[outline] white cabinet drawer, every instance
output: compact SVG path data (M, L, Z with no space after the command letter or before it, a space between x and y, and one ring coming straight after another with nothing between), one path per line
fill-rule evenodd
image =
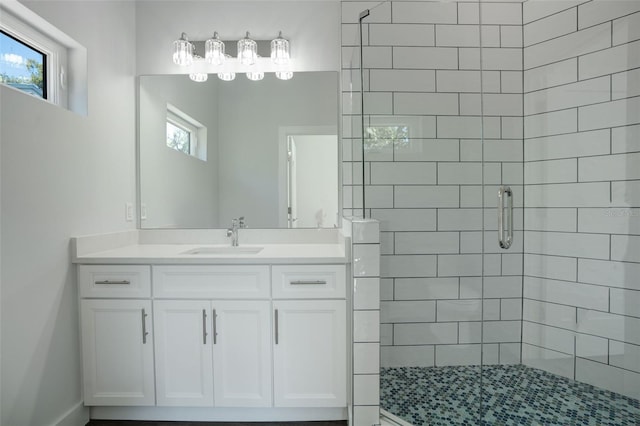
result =
M270 294L269 275L269 266L263 265L235 266L221 266L189 265L181 266L173 265L171 266L153 266L153 292L155 298L176 298L180 299L191 298L223 299L227 298L240 299L268 299Z
M147 298L151 296L150 266L145 265L79 265L78 270L78 277L80 296L82 298Z
M272 272L273 298L279 299L302 298L345 298L346 294L345 286L346 284L346 269L344 265L273 265Z

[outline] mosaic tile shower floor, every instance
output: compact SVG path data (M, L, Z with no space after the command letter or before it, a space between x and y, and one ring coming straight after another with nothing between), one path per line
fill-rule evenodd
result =
M478 425L489 426L499 425L554 426L588 425L609 426L640 426L640 401L539 370L520 365L488 366L483 367L484 407L485 414L482 422L478 422L480 394L480 366L444 367L427 368L417 367L381 368L381 407L415 426L450 426L455 425L474 426Z

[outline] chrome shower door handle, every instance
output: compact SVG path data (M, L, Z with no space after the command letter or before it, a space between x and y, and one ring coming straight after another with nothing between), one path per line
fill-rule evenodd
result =
M499 246L504 249L507 249L511 247L513 240L513 196L511 188L508 186L501 186L498 191L498 236ZM505 235L505 210L504 199L507 198L506 236Z

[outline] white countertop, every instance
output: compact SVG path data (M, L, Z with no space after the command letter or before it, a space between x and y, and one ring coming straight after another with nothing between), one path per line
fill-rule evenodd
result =
M259 253L205 254L191 254L185 253L192 250L206 248L226 248L230 245L182 244L133 244L107 250L85 253L74 256L73 262L81 264L339 264L348 262L344 244L334 243L315 243L311 244L241 244L239 248L252 247L264 247Z

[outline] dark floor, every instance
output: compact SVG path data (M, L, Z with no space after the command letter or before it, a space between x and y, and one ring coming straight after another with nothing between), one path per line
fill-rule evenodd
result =
M416 426L428 425L433 426L584 426L640 426L640 401L583 383L571 380L536 369L520 365L507 366L486 366L481 370L479 366L421 368L417 367L383 368L381 372L381 407ZM481 402L483 417L480 422Z
M347 426L347 421L326 421L304 422L169 422L163 421L159 422L151 421L125 421L103 420L92 420L85 426Z

